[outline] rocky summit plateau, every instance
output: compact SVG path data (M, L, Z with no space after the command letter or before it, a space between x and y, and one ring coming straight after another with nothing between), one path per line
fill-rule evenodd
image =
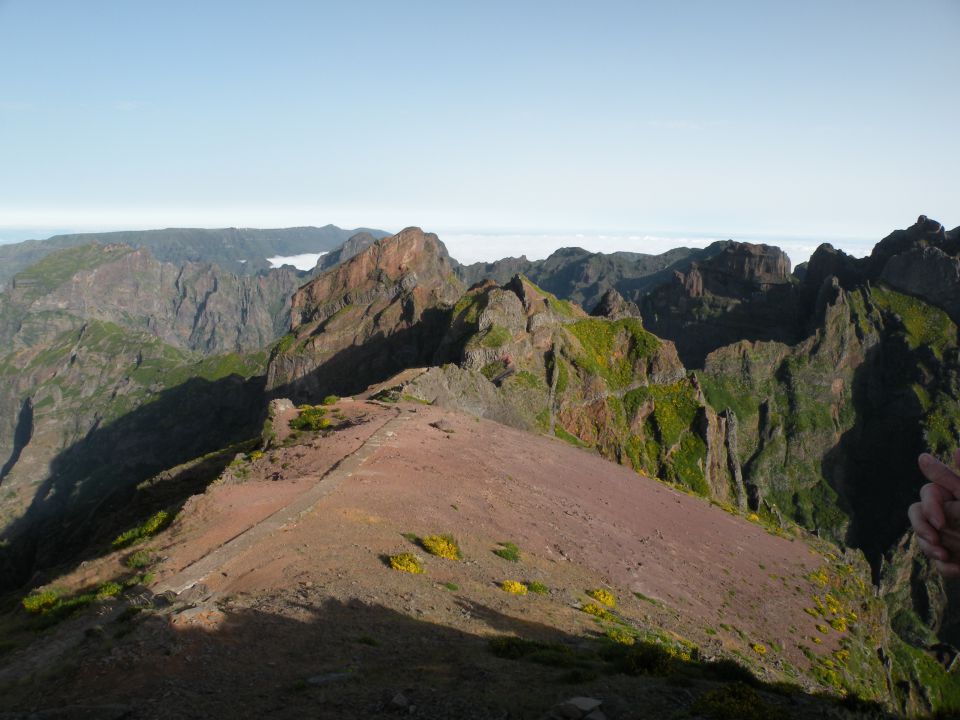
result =
M562 248L547 258L460 265L437 236L413 226L393 235L371 229L183 230L59 237L0 248L0 718L412 717L417 718L940 718L960 716L960 591L929 567L907 525L906 510L923 484L915 459L923 451L947 458L960 434L960 233L918 222L881 239L867 258L855 258L825 244L797 268L777 246L728 241L655 255ZM313 271L270 267L267 257L323 252Z

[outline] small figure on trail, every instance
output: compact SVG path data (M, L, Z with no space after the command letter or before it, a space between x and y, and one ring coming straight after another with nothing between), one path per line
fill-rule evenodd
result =
M921 549L945 578L960 578L960 474L926 452L918 460L920 470L929 482L920 489L920 501L910 506L908 516ZM960 449L954 455L954 468L960 467Z

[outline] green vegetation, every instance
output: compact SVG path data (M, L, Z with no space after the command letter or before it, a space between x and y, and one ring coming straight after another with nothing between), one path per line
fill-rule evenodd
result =
M538 581L531 581L526 584L529 591L540 595L544 595L549 593L549 588L544 584Z
M119 549L127 547L135 543L153 536L168 526L173 521L173 515L165 510L161 510L146 520L143 524L126 531L113 540L112 545L115 549Z
M579 438L566 430L561 425L556 424L554 428L555 436L576 447L585 448L591 447L590 444L583 441Z
M713 720L780 720L783 714L764 700L760 694L751 687L742 683L733 683L707 692L700 696L694 704L693 711Z
M494 554L502 558L511 562L519 562L520 558L520 551L518 546L511 542L501 542L499 548L492 550Z
M299 407L299 412L298 416L289 421L289 425L293 430L308 431L318 431L330 428L333 424L331 420L325 416L327 412L326 408L319 406L304 405Z
M512 381L515 384L521 387L536 390L540 390L544 389L544 383L539 377L526 370L521 370L514 375Z
M501 326L493 325L482 334L479 339L479 343L481 347L490 348L497 348L503 346L512 339L510 332L505 328Z
M143 549L135 552L128 556L125 563L130 569L140 569L148 567L156 562L156 556L151 550Z
M54 252L21 271L15 276L14 283L18 288L25 288L25 299L32 300L47 294L65 283L78 272L92 270L100 266L113 261L132 251L130 247L114 245L108 246L96 244L89 244Z
M640 321L634 318L627 318L615 321L595 318L590 318L571 323L564 328L579 341L582 351L572 358L575 364L589 374L603 378L610 389L621 389L628 386L634 379L637 362L650 357L659 346L660 342L654 335L644 330Z
M703 373L697 373L697 377L709 405L719 412L730 408L741 422L758 415L759 401L754 394L753 390L727 375L719 375Z
M893 658L893 680L913 681L918 683L923 689L934 711L941 713L946 717L953 713L960 713L960 684L954 674L950 673L925 651L895 639L892 644Z
M334 405L339 402L340 398L339 396L330 394L324 397L320 404L327 406Z
M635 468L648 474L689 489L702 496L709 496L710 490L704 470L706 458L706 443L696 431L696 421L701 409L695 390L690 380L685 379L669 385L651 385L638 388L625 394L623 400L624 411L628 422L632 423L641 407L653 404L653 410L644 421L642 437L632 437L624 450Z
M72 594L64 594L61 590L53 588L29 594L21 600L21 606L30 614L41 619L34 627L40 629L53 625L94 602L106 600L116 597L122 593L124 589L138 583L143 579L138 576L134 576L123 583L115 581L108 581L96 586L89 587Z
M929 347L938 359L942 359L944 353L948 348L957 346L957 327L945 312L919 299L892 290L881 285L871 288L871 298L881 309L896 316L902 325L905 337L911 349L915 350L924 346Z
M295 331L291 331L278 340L273 347L271 355L274 357L287 353L294 345L297 341L298 337Z
M481 370L481 374L492 382L493 380L505 370L506 366L505 362L501 361L496 361L486 364Z
M41 613L49 610L56 606L60 601L60 597L59 592L52 590L46 590L38 593L34 593L23 598L22 603L23 608L29 612L34 613Z
M469 325L476 325L479 319L479 315L486 305L486 293L471 293L462 296L453 308L452 315L454 319L460 319Z

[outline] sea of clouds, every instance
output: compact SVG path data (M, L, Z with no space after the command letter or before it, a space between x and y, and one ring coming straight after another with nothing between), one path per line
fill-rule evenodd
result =
M312 270L316 265L320 257L328 253L321 252L319 253L307 253L288 256L278 256L267 258L272 268L278 268L284 265L291 265L302 271Z

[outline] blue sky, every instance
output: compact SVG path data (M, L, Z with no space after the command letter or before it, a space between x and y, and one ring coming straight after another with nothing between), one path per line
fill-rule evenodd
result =
M11 233L188 225L207 226L369 225L391 230L413 224L447 233L597 233L877 239L923 213L960 225L960 201L955 176L960 160L960 52L960 4L957 0L756 2L327 2L165 2L0 0L0 239Z

